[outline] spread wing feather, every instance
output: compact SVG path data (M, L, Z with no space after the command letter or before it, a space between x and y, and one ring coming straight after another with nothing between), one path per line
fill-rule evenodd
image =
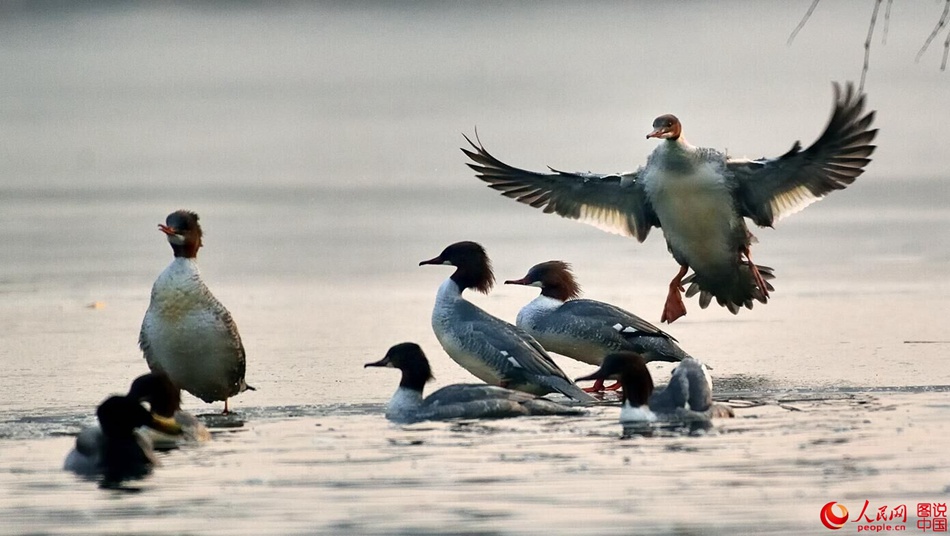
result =
M771 226L775 221L799 211L833 191L845 188L862 174L876 146L871 144L878 130L869 128L876 112L864 113L866 95L857 93L850 82L843 89L836 83L834 87L834 108L829 122L821 136L807 149L801 151L801 144L797 141L788 152L778 158L753 160L730 160L727 165L735 180L737 201L742 214L761 226Z
M591 225L608 232L633 237L642 242L647 236L651 227L660 227L659 222L647 198L637 172L622 174L602 174L575 172L565 172L550 168L551 173L540 173L516 168L502 162L490 154L480 142L476 143L463 135L472 147L460 149L472 160L466 164L476 172L475 176L503 195L542 210L546 213L553 213Z

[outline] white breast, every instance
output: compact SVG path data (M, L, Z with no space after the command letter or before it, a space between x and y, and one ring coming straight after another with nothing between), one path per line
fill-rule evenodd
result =
M206 401L222 400L237 393L243 356L239 336L224 322L222 314L227 312L204 285L194 259L176 258L157 279L153 286L150 304L143 321L142 334L149 348L146 354L150 367L165 371L175 384Z
M645 422L653 422L657 420L657 416L646 405L637 407L631 405L628 401L624 401L620 415L620 423Z
M532 332L539 321L558 309L564 302L544 295L540 295L519 310L516 320L516 325L521 328L527 331Z
M400 421L411 420L413 413L417 411L423 402L422 393L418 391L404 387L399 387L394 394L387 405L386 412L386 417L391 420Z
M650 167L645 177L645 188L660 222L664 234L673 251L684 256L692 268L734 262L735 253L730 248L736 222L732 198L724 179L719 172L718 166L703 163L685 173L677 173L665 171L656 167Z

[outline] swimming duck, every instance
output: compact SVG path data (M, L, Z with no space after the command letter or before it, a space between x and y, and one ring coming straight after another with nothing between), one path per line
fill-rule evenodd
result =
M174 384L208 403L220 400L225 401L224 414L229 412L228 399L248 389L253 390L245 381L245 351L236 326L229 312L214 296L202 280L196 260L198 250L202 245L202 232L197 213L180 210L168 215L165 225L160 224L158 229L165 234L174 254L174 259L154 282L149 306L142 323L139 344L151 371L165 373Z
M578 298L581 290L568 263L556 259L532 266L523 278L504 282L510 284L540 287L540 295L523 307L517 316L516 325L531 334L547 351L558 353L598 367L606 355L623 350L634 351L642 355L647 362L654 361L678 362L690 356L678 346L676 339L648 322L625 310L610 304L594 300ZM598 380L591 390L603 390L603 380ZM618 382L610 390L620 387Z
M82 475L104 475L107 481L116 481L143 476L149 472L153 466L158 464L148 437L136 433L137 428L146 426L167 434L176 435L181 433L181 429L171 421L154 416L133 399L125 396L111 396L99 405L96 412L99 423L99 428L84 428L77 437L75 448L69 453L65 461L64 468Z
M717 150L692 146L683 138L681 120L670 114L658 116L648 137L662 140L643 167L634 172L619 174L572 173L551 169L552 173L539 173L511 167L465 136L472 149L463 148L477 177L506 196L553 213L644 241L652 227L661 227L672 255L679 265L679 271L671 281L660 321L670 323L687 313L681 295L687 283L686 297L700 294L700 307L707 307L712 298L735 315L742 306L752 309L753 300L766 303L773 288L768 281L774 277L773 269L752 263L750 248L753 238L743 218L769 228L777 221L800 210L834 190L844 189L862 174L876 146L870 144L878 130L870 128L875 112L864 114L865 98L849 82L844 89L834 83L834 109L823 134L805 151L797 141L788 152L776 158L735 159ZM689 267L694 272L686 278Z
M422 265L454 265L457 270L439 287L432 315L432 327L439 342L450 357L475 376L487 383L540 395L557 392L579 401L593 401L592 397L575 385L556 364L539 343L521 329L490 315L462 297L462 292L469 288L486 293L493 287L494 279L490 261L483 247L475 242L463 241L447 246L437 257L418 263Z
M623 402L620 417L620 423L649 422L660 420L703 421L713 417L733 417L733 410L725 405L712 403L712 382L705 365L691 357L684 358L672 372L670 381L666 388L655 392L652 378L643 356L635 352L623 351L606 356L600 368L588 376L580 377L575 381L619 379L623 389Z
M527 393L490 385L478 384L454 384L442 388L423 399L423 388L432 377L430 365L422 349L416 343L406 342L392 346L381 361L366 363L363 367L387 367L399 369L402 374L399 386L387 406L386 418L392 421L404 423L428 420L442 420L458 418L504 418L531 415L578 415L584 412Z
M176 423L182 430L182 434L171 436L155 431L150 435L155 447L160 449L176 447L180 441L193 442L210 441L211 435L206 426L192 414L180 409L180 391L171 381L166 374L153 372L140 376L134 380L127 395L131 399L140 402L148 402L152 414L165 419L169 419Z

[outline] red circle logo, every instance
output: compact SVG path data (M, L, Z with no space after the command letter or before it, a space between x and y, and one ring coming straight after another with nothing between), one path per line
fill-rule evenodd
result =
M831 501L823 506L820 512L820 519L824 526L832 530L839 530L847 522L849 513L847 509L844 505ZM840 510L840 514L835 514L834 507L837 505Z

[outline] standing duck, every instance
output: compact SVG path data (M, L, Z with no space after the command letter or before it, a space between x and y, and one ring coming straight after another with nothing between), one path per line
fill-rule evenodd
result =
M635 352L622 351L607 356L598 370L588 376L580 377L576 381L614 379L620 380L623 390L623 400L620 418L620 423L650 422L659 420L706 421L713 417L734 417L732 408L712 402L712 381L705 366L697 360L690 357L683 359L672 372L670 381L666 388L655 392L652 377L642 356Z
M395 422L414 422L426 420L443 420L457 418L504 418L531 415L579 415L582 411L522 392L486 384L454 384L442 388L423 399L423 388L432 377L430 365L423 351L417 344L408 342L392 346L382 360L364 365L364 367L387 367L399 369L402 374L399 386L387 406L386 418Z
M607 355L622 350L638 352L647 361L659 361L678 362L690 356L677 345L676 339L648 322L616 306L598 301L578 298L581 290L567 262L553 260L532 266L523 278L504 282L510 284L540 287L540 295L523 307L517 317L517 326L528 332L548 351L558 353L598 367ZM592 390L603 390L603 380L597 380ZM619 388L619 382L610 388Z
M634 172L619 174L572 173L551 169L552 173L539 173L508 166L466 137L472 149L463 148L477 177L506 196L553 213L644 241L652 227L662 227L670 252L680 267L671 282L660 321L670 323L687 313L682 298L683 284L690 284L686 297L700 293L700 306L705 308L713 298L735 315L742 306L752 309L753 300L766 303L773 287L766 281L774 276L771 268L754 265L750 255L751 235L743 218L750 218L756 225L771 227L777 221L800 210L834 190L844 189L862 174L876 146L870 145L878 130L870 128L875 112L864 114L865 98L848 83L844 90L834 83L834 109L823 134L804 151L798 141L783 156L753 160L732 158L717 150L692 146L683 138L680 119L668 114L657 117L647 137L662 140L644 166ZM694 273L685 278L690 267Z
M556 364L537 341L521 329L490 315L462 297L462 292L469 288L486 293L493 287L494 279L490 261L483 247L475 242L465 241L447 246L437 257L418 263L422 265L451 265L456 267L455 272L439 287L432 315L432 326L438 340L448 355L466 370L487 383L540 395L557 392L579 401L593 401L591 397L574 384Z
M228 398L252 388L245 383L245 351L236 326L229 312L213 295L203 281L196 261L197 253L202 244L202 231L196 213L180 210L168 215L165 225L160 224L158 229L165 234L174 254L174 259L153 284L150 303L141 327L139 345L151 370L163 373L178 387L209 403L221 400L225 401L224 414L229 413Z

